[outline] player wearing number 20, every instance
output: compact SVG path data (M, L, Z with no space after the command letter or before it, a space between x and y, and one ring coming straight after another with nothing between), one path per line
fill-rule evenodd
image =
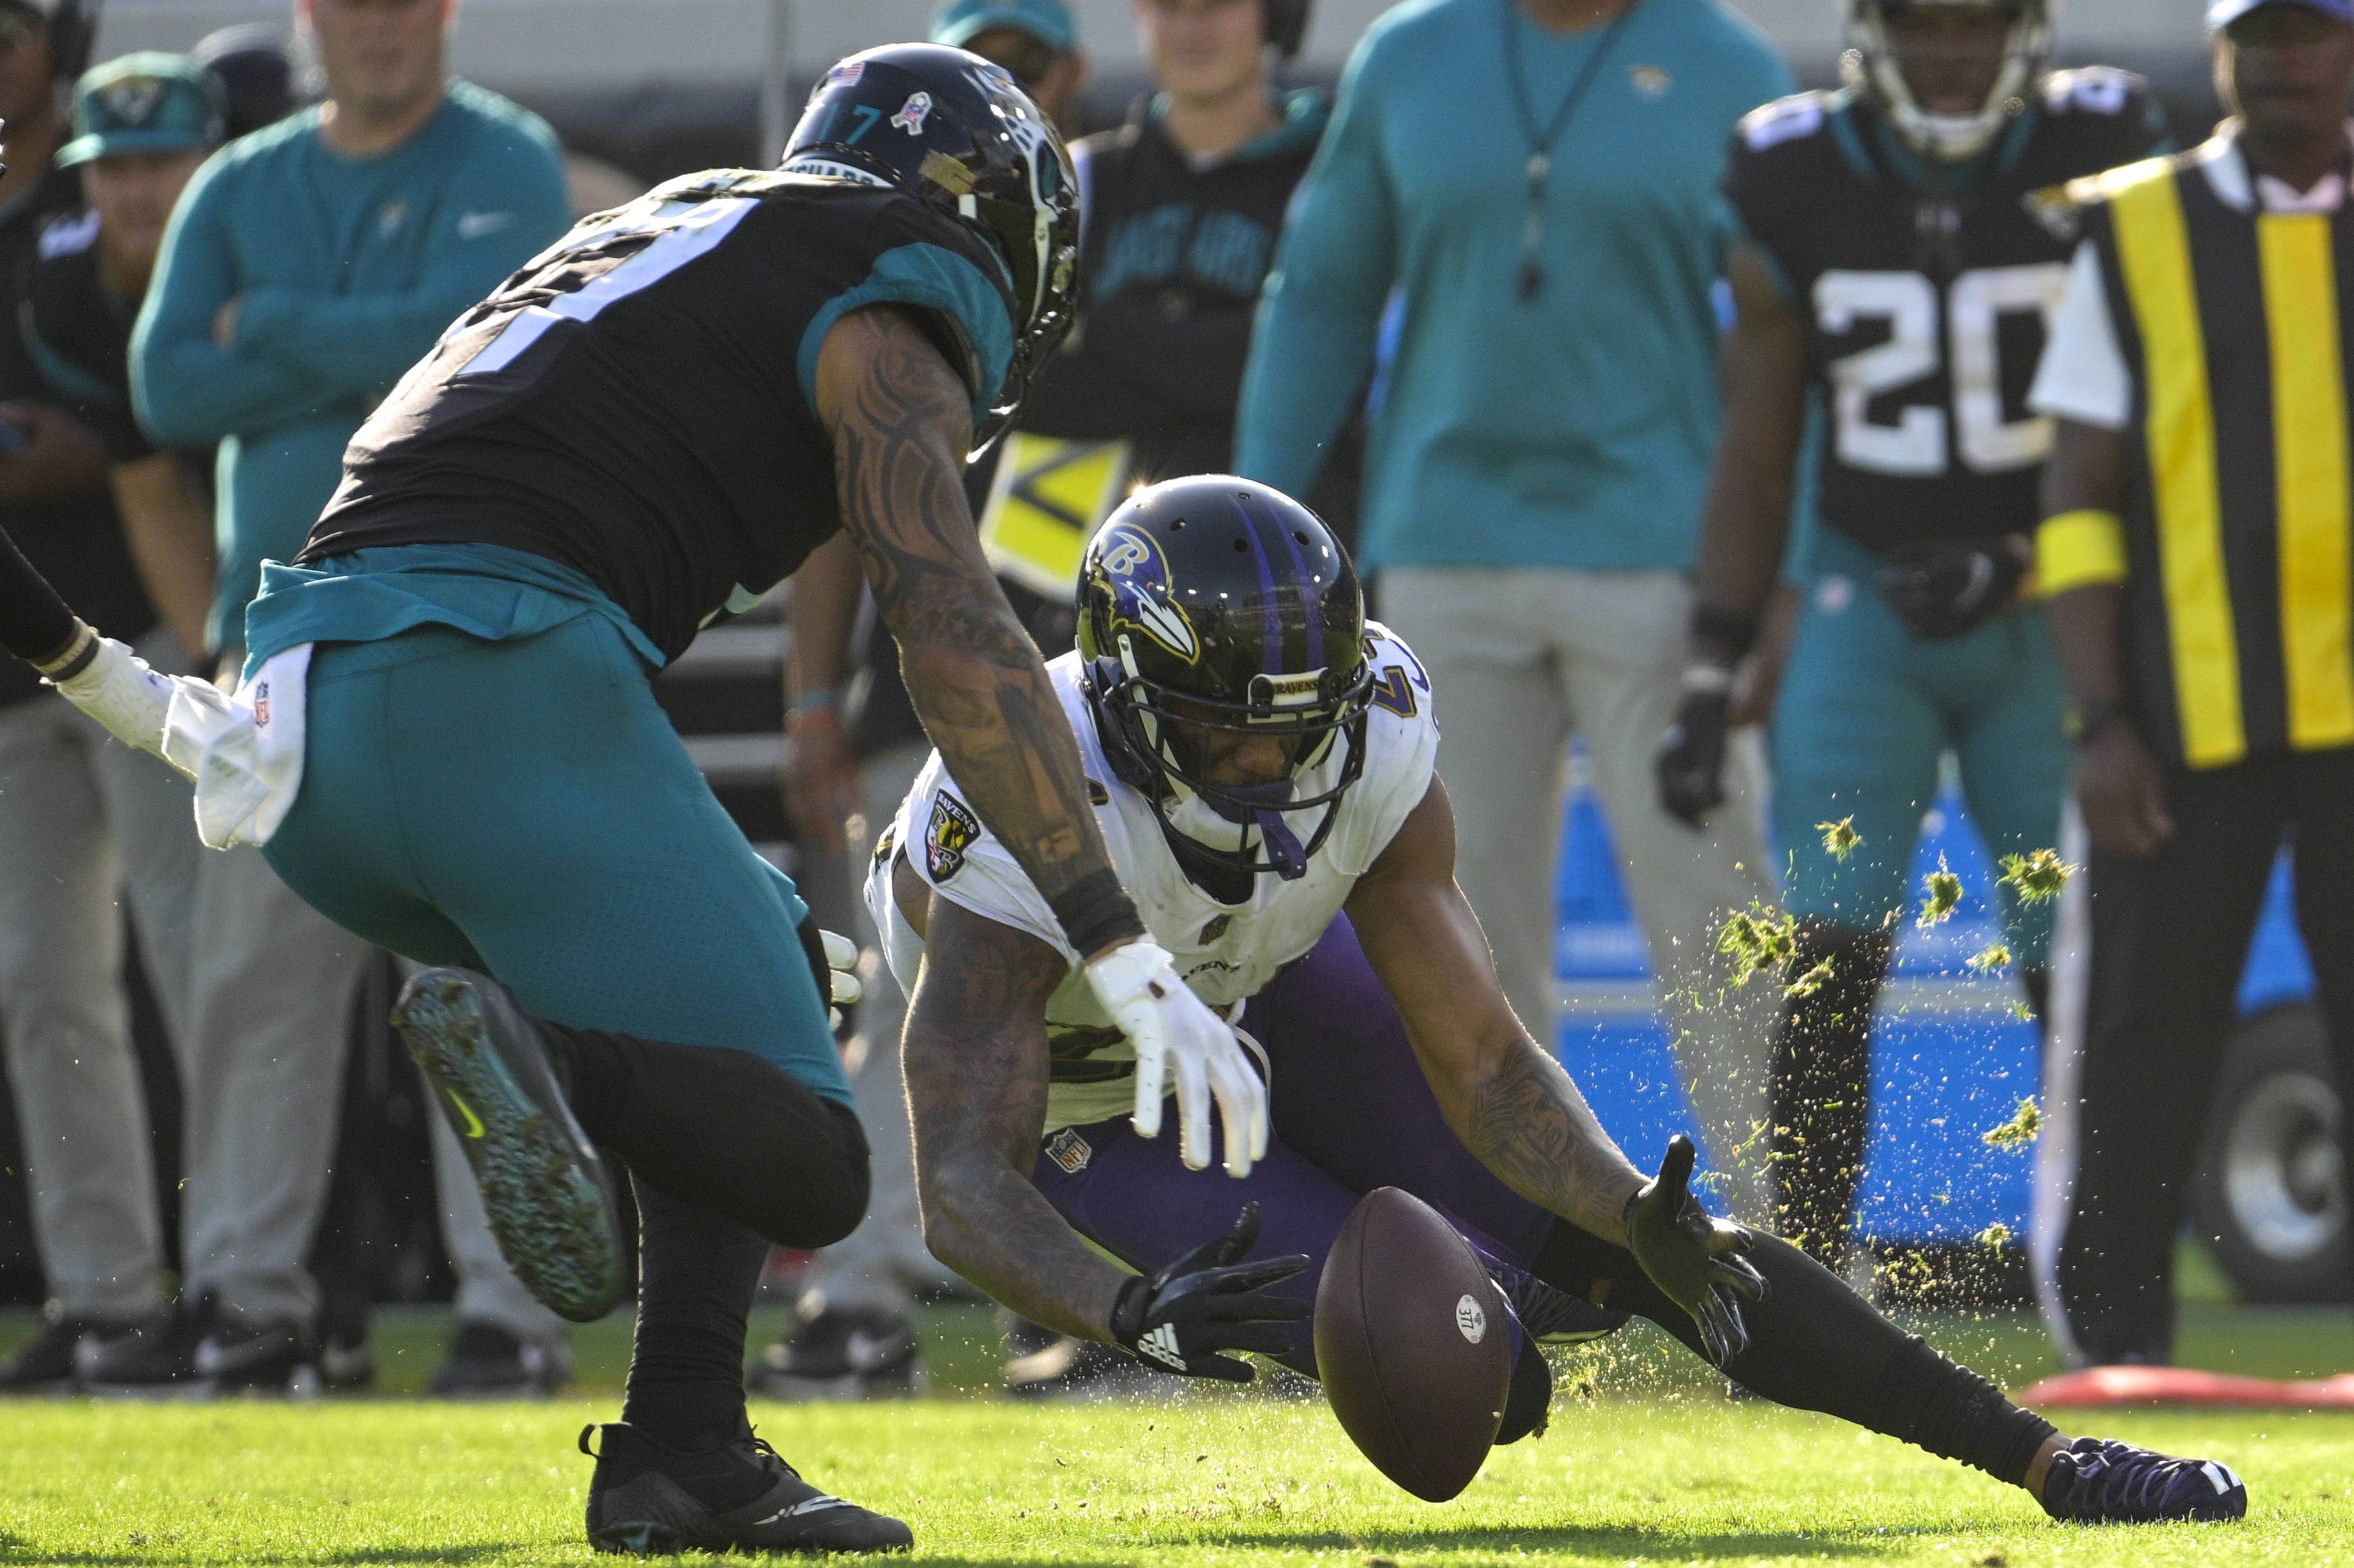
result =
M1694 819L1714 801L1731 665L1744 652L1782 560L1808 390L1821 394L1820 530L1773 733L1777 839L1789 857L1786 906L1802 923L1801 974L1829 959L1829 982L1790 1003L1776 1035L1774 1118L1781 1225L1827 1260L1841 1253L1865 1145L1866 1024L1893 947L1889 929L1945 749L1956 752L1972 814L1995 854L2052 844L2069 759L2056 662L2041 609L2022 599L2052 423L2024 408L2072 244L2047 218L2061 182L2147 155L2163 138L2159 112L2137 79L2106 68L2042 73L2048 30L2043 0L1854 0L1845 90L1793 96L1755 111L1737 132L1725 186L1744 232L1727 260L1738 316L1724 351L1727 416L1705 503L1691 667L1659 770L1667 807ZM2051 908L2004 908L2006 939L2031 994L2041 991ZM1818 823L1850 818L1861 843L1829 847Z

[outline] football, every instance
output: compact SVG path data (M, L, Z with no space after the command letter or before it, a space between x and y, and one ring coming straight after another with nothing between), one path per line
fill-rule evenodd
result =
M1366 1195L1350 1215L1328 1256L1314 1304L1314 1349L1324 1392L1343 1430L1375 1467L1402 1489L1428 1501L1446 1501L1461 1492L1480 1470L1497 1433L1509 1389L1512 1351L1505 1302L1468 1244L1436 1210L1401 1188L1383 1187Z

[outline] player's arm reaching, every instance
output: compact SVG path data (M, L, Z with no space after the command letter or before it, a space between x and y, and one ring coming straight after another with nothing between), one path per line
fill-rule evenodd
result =
M1352 894L1346 908L1368 959L1405 1022L1411 1043L1449 1128L1489 1169L1517 1192L1603 1240L1628 1246L1660 1289L1691 1315L1719 1364L1745 1350L1748 1340L1736 1296L1761 1297L1766 1282L1739 1253L1750 1244L1745 1229L1708 1218L1686 1191L1693 1156L1689 1141L1677 1139L1657 1179L1648 1182L1604 1131L1565 1070L1531 1037L1500 992L1479 922L1454 881L1455 826L1445 786L1434 777L1427 792Z
M1724 418L1703 504L1691 652L1675 725L1661 746L1657 766L1662 802L1670 812L1696 826L1723 798L1722 780L1736 666L1754 641L1787 547L1795 471L1802 430L1806 371L1804 323L1786 297L1765 255L1752 243L1734 244L1724 267L1737 313L1718 355Z
M960 480L970 440L970 391L909 313L894 307L852 311L827 333L815 376L819 415L834 440L842 515L861 557L881 616L898 641L907 692L948 770L1055 914L1099 998L1138 1050L1137 1127L1147 1137L1158 1133L1167 1076L1176 1080L1184 1160L1196 1169L1208 1163L1210 1104L1214 1097L1225 1127L1227 1171L1239 1177L1266 1151L1267 1122L1264 1085L1245 1067L1230 1030L1179 980L1120 885L1087 800L1076 745L1035 647L1007 602L981 551Z
M902 910L926 937L926 955L910 1006L903 1051L917 1159L918 1187L927 1245L937 1257L1008 1307L1057 1331L1119 1345L1186 1374L1249 1381L1248 1368L1219 1351L1241 1350L1279 1353L1289 1347L1289 1335L1269 1324L1303 1319L1306 1302L1264 1294L1264 1287L1302 1271L1309 1260L1297 1255L1241 1265L1257 1234L1256 1209L1247 1211L1234 1231L1147 1278L1114 1267L1087 1246L1029 1180L1044 1125L1051 1067L1044 1009L1067 972L1066 960L1047 943L941 898L930 899L928 916L903 895Z

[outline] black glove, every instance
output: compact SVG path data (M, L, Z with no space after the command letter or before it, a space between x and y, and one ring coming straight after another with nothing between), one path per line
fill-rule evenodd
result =
M1696 662L1686 671L1676 716L1654 756L1662 808L1697 830L1707 813L1724 800L1722 778L1728 736L1732 673L1718 663Z
M1657 1177L1629 1197L1625 1214L1629 1249L1655 1285L1695 1319L1710 1359L1721 1368L1747 1351L1750 1340L1736 1297L1763 1300L1768 1283L1741 1254L1754 1239L1744 1227L1711 1218L1687 1191L1696 1152L1691 1140L1680 1134L1671 1140Z
M1311 1313L1309 1301L1265 1293L1265 1287L1304 1272L1311 1260L1299 1253L1244 1264L1260 1228L1260 1206L1248 1202L1230 1233L1206 1243L1150 1276L1132 1278L1121 1288L1109 1322L1115 1342L1150 1365L1182 1374L1249 1383L1255 1375L1251 1366L1216 1351L1243 1350L1275 1356L1292 1349L1292 1337L1274 1324L1303 1320Z
M2010 604L2028 565L2005 537L1983 537L1909 546L1893 553L1878 577L1879 589L1914 636L1929 640L1949 639L1964 635Z

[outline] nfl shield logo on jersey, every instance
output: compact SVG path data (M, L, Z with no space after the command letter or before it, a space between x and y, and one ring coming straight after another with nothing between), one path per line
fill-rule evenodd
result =
M1074 1128L1064 1128L1049 1139L1045 1148L1046 1155L1066 1174L1076 1175L1085 1169L1092 1157L1091 1146Z

